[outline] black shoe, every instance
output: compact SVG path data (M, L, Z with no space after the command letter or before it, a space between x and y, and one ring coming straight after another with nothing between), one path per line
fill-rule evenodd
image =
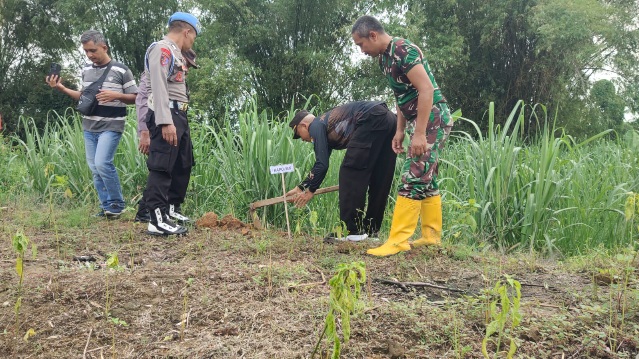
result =
M120 210L111 209L107 210L104 210L104 214L107 219L111 220L118 219L121 215L123 212L123 210Z
M140 209L136 214L135 219L134 217L134 222L141 222L146 223L150 222L151 218L149 211L146 209Z
M160 208L156 208L150 217L151 217L148 227L147 233L153 235L165 236L166 235L182 235L187 233L188 229L175 223L163 213Z
M179 205L170 204L167 211L167 214L170 219L180 224L184 224L192 222L191 221L191 219L183 215L180 210L180 205L178 204Z
M337 234L333 232L331 232L324 237L323 240L324 243L333 244L340 242L344 240L344 238L342 237L337 236Z
M93 215L93 217L102 218L104 218L106 215L104 210L100 210L99 212Z

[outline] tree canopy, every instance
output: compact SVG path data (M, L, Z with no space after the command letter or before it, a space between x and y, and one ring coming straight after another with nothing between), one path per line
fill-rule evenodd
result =
M362 14L380 14L389 35L407 37L422 48L452 108L462 108L464 115L481 124L488 102L495 102L498 113L507 114L518 100L544 104L558 113L558 123L568 131L585 135L600 128L622 127L624 110L639 112L639 7L634 0L406 0L373 2L357 0L230 0L195 0L188 2L166 1L116 0L104 3L89 3L76 0L0 0L0 101L0 110L11 132L20 115L32 116L42 124L49 109L61 110L73 104L70 100L50 90L42 81L51 60L67 63L65 78L72 86L84 58L79 51L78 35L90 28L102 31L107 38L112 56L130 67L137 76L143 69L144 52L150 43L162 37L168 17L174 10L190 11L198 15L204 30L195 43L200 68L189 73L192 101L209 120L220 120L227 112L241 108L252 97L259 107L277 113L301 106L313 94L325 107L352 100L392 98L374 59L356 60L353 53L350 26Z

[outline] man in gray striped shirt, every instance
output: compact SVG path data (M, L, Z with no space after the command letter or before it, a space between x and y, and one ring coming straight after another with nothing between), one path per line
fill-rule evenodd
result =
M116 151L125 126L126 110L126 105L135 103L137 88L133 75L127 66L112 60L108 54L108 46L104 37L99 31L89 30L82 34L81 41L84 50L88 58L92 63L86 65L82 71L82 90L91 84L99 80L106 70L110 69L96 98L99 102L95 110L91 115L83 116L83 125L87 163L92 171L94 183L100 202L100 211L96 216L105 216L110 219L119 217L125 207L119 178L113 162ZM82 91L76 91L65 87L57 74L46 78L48 84L78 101Z

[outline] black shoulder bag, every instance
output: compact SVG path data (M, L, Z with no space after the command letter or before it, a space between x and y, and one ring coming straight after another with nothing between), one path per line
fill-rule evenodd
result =
M90 116L94 113L99 101L95 98L101 88L112 66L110 61L107 67L101 77L96 81L92 83L84 89L81 93L79 101L76 110L82 114L86 116Z

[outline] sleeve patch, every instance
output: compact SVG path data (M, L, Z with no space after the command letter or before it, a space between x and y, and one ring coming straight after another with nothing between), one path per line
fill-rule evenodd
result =
M161 48L161 59L160 57L161 66L166 67L169 63L171 59L172 55L170 50L165 48Z

